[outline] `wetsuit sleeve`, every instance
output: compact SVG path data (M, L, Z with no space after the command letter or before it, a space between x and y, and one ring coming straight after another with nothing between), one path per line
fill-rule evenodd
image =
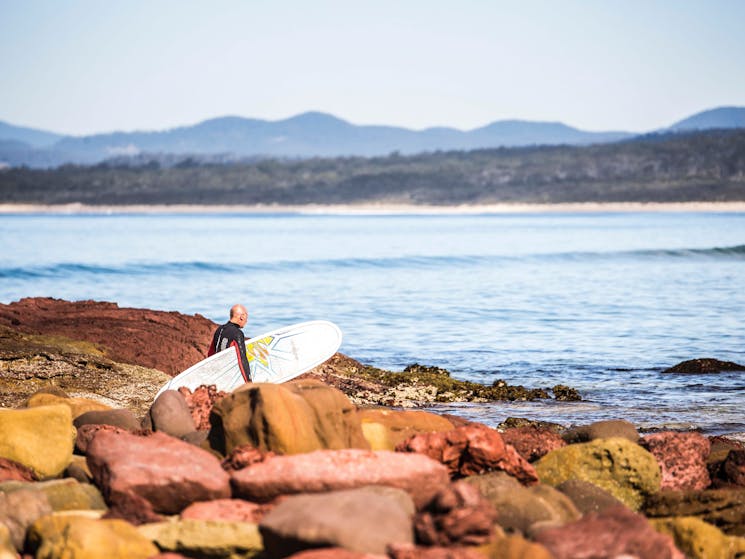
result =
M239 328L237 338L237 343L240 357L245 374L249 381L251 381L250 376L250 366L248 361L245 341L245 337L242 331Z

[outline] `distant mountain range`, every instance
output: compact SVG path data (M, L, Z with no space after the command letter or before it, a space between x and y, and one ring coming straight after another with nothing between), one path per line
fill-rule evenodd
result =
M381 156L396 152L406 155L428 152L542 145L583 145L609 143L636 137L634 133L618 131L600 132L583 131L558 122L536 122L516 120L497 121L483 127L467 131L444 127L415 130L390 126L359 126L325 113L307 112L288 119L273 121L235 117L216 118L193 125L153 132L118 132L85 136L66 136L0 122L0 166L55 167L66 163L95 164L114 158L137 158L144 154L208 156L217 161L228 161L259 157L297 158L352 156ZM721 107L698 113L657 132L663 133L724 128L745 128L745 107Z

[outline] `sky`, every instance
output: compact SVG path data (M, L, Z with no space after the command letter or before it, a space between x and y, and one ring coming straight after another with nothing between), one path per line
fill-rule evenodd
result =
M418 129L441 125L468 130L499 120L559 121L584 130L644 132L668 126L694 113L719 106L745 106L745 1L735 0L304 0L191 1L187 0L0 0L0 121L74 136L114 131L161 130L228 115L279 121L310 110L329 113L355 124L381 124Z

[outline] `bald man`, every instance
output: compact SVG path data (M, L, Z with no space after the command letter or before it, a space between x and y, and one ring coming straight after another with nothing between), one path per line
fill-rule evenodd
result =
M224 350L231 346L236 347L239 355L239 364L241 368L241 372L246 382L250 382L250 369L246 353L245 336L241 329L246 325L248 317L247 309L241 305L237 304L230 308L230 314L229 321L217 328L213 336L212 342L208 351L208 356Z

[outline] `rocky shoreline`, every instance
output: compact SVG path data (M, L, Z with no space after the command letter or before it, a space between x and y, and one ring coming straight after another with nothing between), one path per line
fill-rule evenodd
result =
M113 303L71 302L36 297L0 307L0 558L148 558L393 558L397 559L494 558L745 558L745 446L737 440L691 432L661 432L642 435L624 418L570 428L515 419L495 429L454 416L432 413L429 404L445 401L487 401L542 398L569 400L582 397L570 388L526 389L497 381L493 387L458 381L437 367L414 365L399 373L374 369L340 353L304 376L282 385L254 384L225 395L209 387L166 392L153 403L153 396L168 378L203 357L214 324L204 317L119 307ZM682 371L740 366L697 360L680 365Z

